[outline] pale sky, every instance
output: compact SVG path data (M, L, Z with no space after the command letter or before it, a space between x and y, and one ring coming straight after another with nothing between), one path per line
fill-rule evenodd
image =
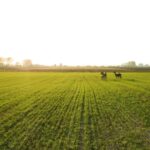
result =
M114 65L121 64L130 60L134 60L138 63L150 64L150 0L0 0L0 56L6 57L11 56L17 61L28 58L32 59L34 63L45 64L49 65L62 63L65 65Z

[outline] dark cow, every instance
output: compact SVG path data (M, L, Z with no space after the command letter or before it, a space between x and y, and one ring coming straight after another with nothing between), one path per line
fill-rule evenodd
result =
M102 80L106 80L107 78L107 73L105 72L101 72L101 78Z
M122 78L122 74L118 72L114 72L116 78Z

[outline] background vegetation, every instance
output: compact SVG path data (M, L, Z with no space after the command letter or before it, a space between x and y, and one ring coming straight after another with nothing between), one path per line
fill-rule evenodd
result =
M11 57L3 58L5 57L0 57L0 71L36 71L49 72L47 71L54 72L96 72L105 71L109 72L118 71L127 72L136 71L145 72L150 71L150 66L147 64L143 64L141 63L137 65L135 61L130 61L121 65L115 66L68 66L64 65L61 63L58 65L55 64L51 66L42 65L38 64L33 64L32 60L28 59L26 59L21 62L15 62L13 58Z

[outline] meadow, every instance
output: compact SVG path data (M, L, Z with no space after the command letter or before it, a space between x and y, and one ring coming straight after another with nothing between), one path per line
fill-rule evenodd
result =
M0 150L63 150L67 149L72 150L76 149L81 150L97 150L106 149L104 150L137 149L146 150L150 149L150 73L123 73L123 79L115 79L115 77L112 73L108 73L108 79L105 81L101 80L100 73L69 73L29 72L1 72L0 75Z

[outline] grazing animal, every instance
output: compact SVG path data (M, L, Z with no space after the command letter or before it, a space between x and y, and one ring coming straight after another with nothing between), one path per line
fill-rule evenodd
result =
M106 80L107 78L107 73L105 72L101 72L101 78L102 80Z
M116 78L122 78L122 74L118 72L119 73L115 72L114 73Z

